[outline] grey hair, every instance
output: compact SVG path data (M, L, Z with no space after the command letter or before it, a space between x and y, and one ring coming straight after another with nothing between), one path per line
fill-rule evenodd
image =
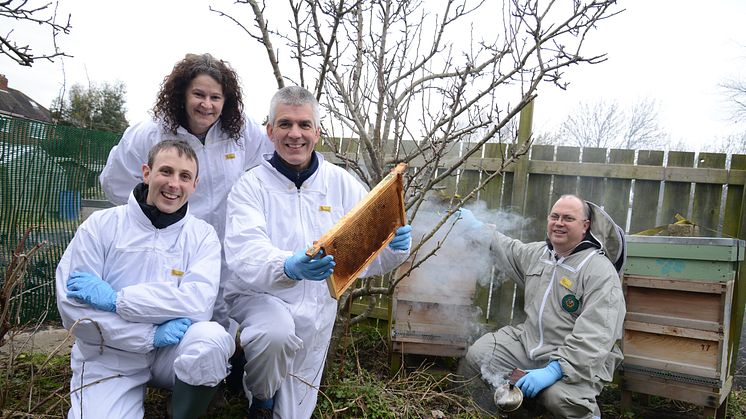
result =
M320 127L320 121L319 104L317 100L309 90L299 86L286 86L277 91L271 100L270 105L268 123L273 125L276 117L276 109L279 104L300 106L308 104L311 105L313 113L314 121L316 127Z

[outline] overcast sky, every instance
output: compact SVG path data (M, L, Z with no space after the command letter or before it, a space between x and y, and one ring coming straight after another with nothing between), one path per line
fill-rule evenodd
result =
M534 114L535 131L552 131L580 102L617 101L624 107L645 99L655 100L659 108L659 121L674 142L683 140L695 149L716 137L743 131L744 127L731 121L726 95L720 85L728 80L746 79L746 35L742 23L746 15L746 0L687 0L623 1L618 3L627 11L602 23L589 40L590 51L608 53L608 61L599 65L574 67L567 71L570 88L566 92L548 86L541 88ZM60 0L60 9L72 14L72 33L57 40L61 48L74 57L53 62L37 61L32 68L19 66L5 57L0 57L0 73L5 74L11 87L22 91L43 105L48 107L64 85L123 81L127 89L127 118L132 122L147 118L162 79L185 54L208 52L231 63L241 77L248 114L260 121L265 117L269 100L276 86L263 49L230 21L209 10L209 6L250 15L248 6L235 7L232 0L193 1L169 0L92 1L78 0ZM50 38L46 32L17 26L14 36L28 36L43 45Z

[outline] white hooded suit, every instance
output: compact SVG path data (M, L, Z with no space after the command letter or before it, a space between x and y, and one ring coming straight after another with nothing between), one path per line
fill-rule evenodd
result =
M274 418L309 418L315 408L319 384L336 314L337 301L331 297L325 281L293 280L284 274L284 263L287 258L319 238L358 203L367 193L362 184L344 170L327 162L317 153L319 168L299 188L266 161L245 174L235 185L228 197L226 231L224 246L226 261L234 275L226 282L225 295L230 308L229 315L242 325L241 342L247 357L244 381L246 389L261 400L275 396ZM387 246L362 276L381 274L392 270L407 258L409 251L395 251Z
M71 355L72 378L70 418L88 417L142 418L146 384L169 388L174 384L174 374L183 382L195 386L215 386L227 376L228 360L234 349L234 339L218 323L210 322L219 284L221 246L214 229L205 222L188 214L167 228L155 229L131 193L127 205L95 212L81 225L63 255L56 271L57 304L65 327L71 329L76 338ZM72 272L88 272L106 281L117 292L116 313L98 310L86 304L67 297L67 281ZM193 322L179 344L156 348L152 345L158 324L180 317L189 318Z

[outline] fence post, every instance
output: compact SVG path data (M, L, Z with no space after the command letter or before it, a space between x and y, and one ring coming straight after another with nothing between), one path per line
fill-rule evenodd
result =
M746 386L746 373L742 373L746 368L746 329L746 324L743 320L746 310L746 286L742 283L736 287L736 293L734 300L732 319L737 319L731 327L731 336L735 343L734 348L734 352L731 356L731 372L735 377L736 385ZM746 185L743 187L740 210L741 213L737 238L741 240L746 240ZM737 272L737 276L736 280L741 282L746 281L746 257L741 261ZM738 319L741 319L741 327L732 327L738 323ZM739 251L744 252L744 248Z
M524 214L525 200L525 196L528 178L528 160L529 154L527 151L516 163L514 167L513 186L511 200L511 206L514 211L519 214ZM516 150L521 150L529 143L532 133L532 121L533 117L534 101L532 100L521 110L520 115L517 146Z

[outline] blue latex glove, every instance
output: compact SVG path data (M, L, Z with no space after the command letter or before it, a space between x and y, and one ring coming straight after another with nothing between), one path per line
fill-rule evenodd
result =
M526 374L515 383L520 388L525 396L532 398L536 396L539 392L557 382L562 376L562 371L558 361L554 360L545 367L540 369L528 370Z
M186 318L179 318L175 319L172 319L157 326L154 337L154 347L158 348L170 345L178 344L185 334L191 324L191 320Z
M394 250L405 251L409 249L411 244L411 235L412 227L409 225L404 225L396 230L395 236L389 244L389 247Z
M482 227L484 223L480 221L476 218L471 210L465 208L461 208L455 213L458 214L458 219L461 224L462 222L464 226L469 229L474 229Z
M67 297L77 299L87 304L96 309L112 312L116 312L117 293L107 282L95 275L83 272L73 272L70 276L67 282L67 289L68 287Z
M297 280L307 280L320 281L324 280L332 274L335 264L331 255L322 256L322 252L312 258L306 255L304 250L300 250L285 260L284 267L285 274L292 279Z

